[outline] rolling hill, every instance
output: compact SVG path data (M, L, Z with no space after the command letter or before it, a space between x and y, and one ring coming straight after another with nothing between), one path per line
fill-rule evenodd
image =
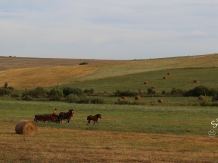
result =
M0 79L1 77L0 85L4 86L5 81L12 87L16 89L33 88L40 86L47 87L59 85L70 85L74 83L83 82L93 81L123 76L155 71L164 70L168 71L173 69L192 68L214 68L218 67L218 54L207 54L205 55L192 56L176 57L168 58L133 60L107 60L69 59L47 58L31 58L9 57L0 57ZM87 65L80 65L81 62L87 62Z

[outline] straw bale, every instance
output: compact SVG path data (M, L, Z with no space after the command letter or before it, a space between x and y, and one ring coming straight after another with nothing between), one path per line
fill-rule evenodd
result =
M123 100L127 100L127 97L123 96L120 98Z
M168 72L167 75L171 75L171 72Z
M198 100L203 100L204 98L203 94L202 96L201 94L198 98Z
M163 79L167 79L167 76L164 76Z
M160 99L159 98L158 103L162 103L162 104L166 102L162 99Z
M151 89L156 89L157 87L156 86L152 86Z
M200 83L200 81L196 79L192 81L194 82L192 83Z
M144 84L148 84L148 81L144 81Z
M21 120L18 122L17 123L15 127L15 130L17 134L29 135L33 135L37 134L37 126L35 122L30 120Z
M141 98L141 96L137 95L136 97L135 95L135 100L140 100Z

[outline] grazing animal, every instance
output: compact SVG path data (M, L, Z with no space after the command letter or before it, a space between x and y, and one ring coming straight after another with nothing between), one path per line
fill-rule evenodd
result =
M98 118L102 119L101 118L101 114L96 114L95 116L89 115L87 118L88 122L87 125L91 123L90 122L92 119L94 122L93 126L96 122L98 125Z
M58 118L61 123L63 119L67 119L68 124L69 123L72 116L73 117L74 112L73 109L70 109L69 111L65 113L66 112L60 112Z

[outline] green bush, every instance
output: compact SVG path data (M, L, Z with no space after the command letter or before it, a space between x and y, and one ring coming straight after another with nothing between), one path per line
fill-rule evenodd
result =
M71 94L73 94L79 96L83 94L82 90L78 88L76 88L64 87L63 89L63 93L65 97L66 97Z
M62 89L56 88L51 89L49 92L47 92L48 97L50 101L60 101L63 96L63 92Z
M138 94L137 92L129 91L131 90L123 91L118 90L115 92L115 96L134 96Z
M47 96L46 92L42 87L39 87L35 88L35 89L24 92L21 97L27 96L27 95L32 97L33 98L46 98Z
M172 95L183 96L185 96L183 95L187 92L184 90L176 88L172 88L171 93Z
M25 95L21 97L22 100L29 101L33 101L33 98L29 95Z
M80 65L87 65L89 63L85 62L81 62L81 63L78 64Z
M0 96L7 95L11 94L10 93L10 91L9 90L4 88L0 88Z
M12 98L17 98L21 96L15 93L10 95Z
M147 93L152 95L156 93L155 90L154 90L150 88L148 88L147 91Z
M90 89L86 89L85 88L84 93L89 94L93 94L94 93L94 89L92 88Z
M104 104L105 103L103 99L99 98L94 98L96 99L92 99L91 98L90 103L95 104Z
M214 89L210 89L205 86L201 85L194 88L195 89L190 90L184 94L186 95L184 96L199 96L202 95L213 96L218 92Z
M67 96L66 101L70 103L75 103L81 99L76 95L75 94L71 94Z

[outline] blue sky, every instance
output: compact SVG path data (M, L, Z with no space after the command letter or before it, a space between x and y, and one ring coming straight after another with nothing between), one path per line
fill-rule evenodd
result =
M89 59L119 59L123 60L136 59L159 58L217 53L218 49L217 42L218 44L218 0L212 0L148 0L85 0L74 1L70 0L33 0L29 1L25 0L0 0L0 50L1 48L0 56L34 57L45 58L66 58Z

